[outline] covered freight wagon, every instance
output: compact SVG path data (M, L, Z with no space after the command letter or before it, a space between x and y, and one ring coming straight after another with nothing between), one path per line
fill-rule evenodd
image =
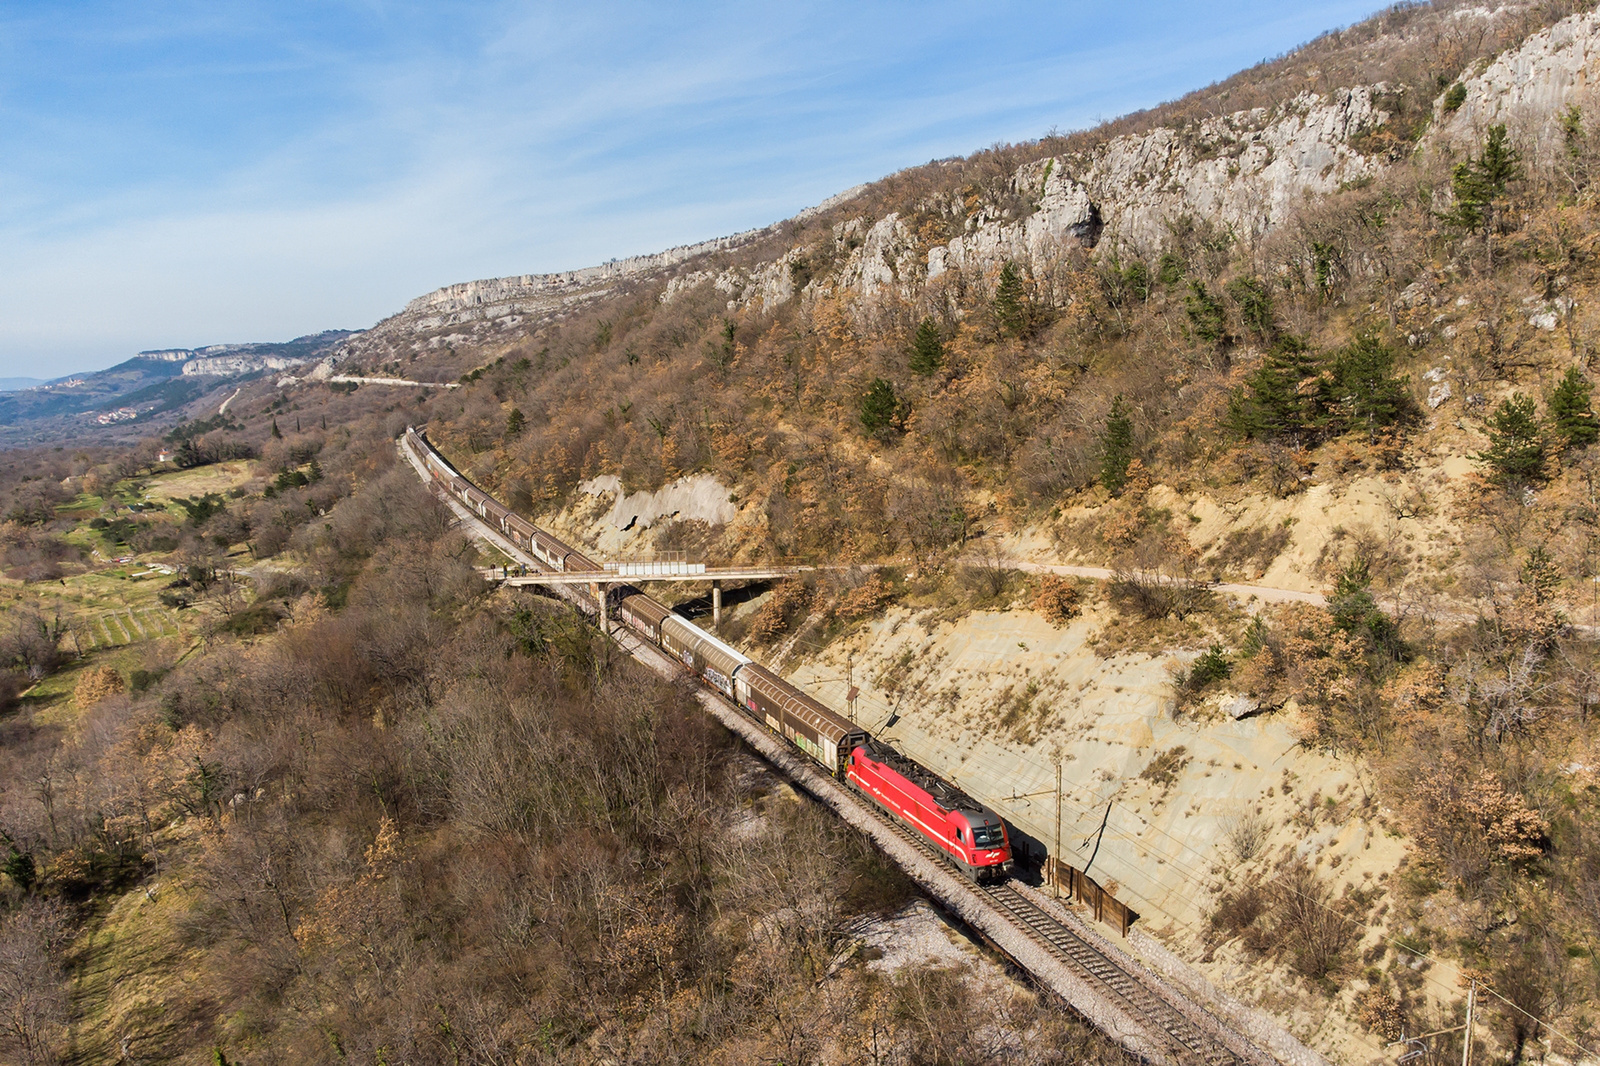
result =
M731 698L734 694L734 677L736 670L751 661L740 652L676 615L669 615L660 622L660 644L708 683Z
M855 746L866 742L868 733L760 665L752 662L741 667L735 676L735 697L739 703L764 720L775 731L781 734L837 775L843 773L849 753Z
M644 593L635 592L623 597L620 602L620 610L623 621L658 645L662 642L661 629L662 623L671 614L670 610Z

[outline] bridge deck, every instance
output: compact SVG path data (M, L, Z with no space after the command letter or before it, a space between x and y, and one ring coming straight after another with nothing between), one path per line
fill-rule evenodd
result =
M774 580L794 575L812 569L811 567L775 567L771 568L750 567L710 568L693 574L621 574L611 571L514 574L504 575L498 567L480 571L487 580L497 581L509 586L537 586L609 584L636 584L646 582L689 582L743 580Z

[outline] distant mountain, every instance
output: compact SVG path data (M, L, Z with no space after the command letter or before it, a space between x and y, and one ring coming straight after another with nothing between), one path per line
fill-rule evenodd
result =
M0 393L29 389L46 383L41 379L22 377L11 377L9 378L0 378Z
M334 355L355 331L329 330L285 342L212 345L197 349L148 350L108 369L39 382L31 379L0 379L0 445L42 442L70 437L125 435L129 426L141 426L187 406L230 380L285 369ZM24 382L12 387L26 391L8 391L6 380Z

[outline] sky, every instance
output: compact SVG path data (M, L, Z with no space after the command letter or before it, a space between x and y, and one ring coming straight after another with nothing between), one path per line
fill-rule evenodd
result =
M455 281L575 268L767 225L851 186L934 159L1083 127L1179 96L1374 12L1376 0L1141 0L1137 2L1022 2L548 3L357 0L255 3L7 0L0 8L0 375L48 378L109 366L145 349L287 339L329 328L366 328L422 293Z

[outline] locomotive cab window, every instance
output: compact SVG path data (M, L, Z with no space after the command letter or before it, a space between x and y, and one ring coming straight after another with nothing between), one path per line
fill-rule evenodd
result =
M1001 826L997 825L991 826L986 825L973 828L973 842L980 847L997 847L1003 843L1003 831Z

